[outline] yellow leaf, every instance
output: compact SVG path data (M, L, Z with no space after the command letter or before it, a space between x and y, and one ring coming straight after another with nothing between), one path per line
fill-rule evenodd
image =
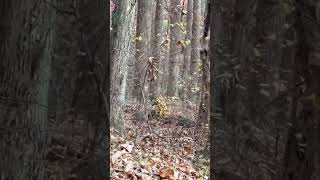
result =
M185 40L185 45L190 45L191 43L190 39L186 39L188 40Z

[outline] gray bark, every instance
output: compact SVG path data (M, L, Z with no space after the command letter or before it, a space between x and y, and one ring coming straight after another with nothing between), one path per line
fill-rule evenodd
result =
M145 93L145 87L144 77L146 72L146 68L145 68L149 59L150 41L152 26L151 21L152 23L152 14L151 9L152 11L152 5L153 1L151 0L138 0L138 6L136 32L136 43L135 66L135 75L136 73L135 80L134 95L137 101L141 103L142 103L143 99L143 94L141 93Z
M132 25L131 21L133 20L135 9L133 5L134 1L133 0L129 1L122 1L118 4L118 8L117 10L119 14L113 21L113 41L111 58L112 62L111 77L112 82L111 83L111 109L110 113L111 117L111 121L116 130L118 130L120 134L123 134L123 110L125 103L125 94L127 86L127 81L128 69L127 65L129 61L130 53L130 48L132 40L130 31L128 31L128 28L131 29Z
M179 26L180 20L179 21L180 15L179 11L180 12L179 8L180 2L179 0L174 0L171 2L170 9L170 41L169 68L168 66L169 72L169 80L167 90L167 95L170 96L176 96L177 90L177 83L178 65L180 58L181 60L181 56L180 54L182 50L182 48L179 42L179 41L183 40L181 38L181 31Z
M154 26L154 31L152 40L151 56L155 58L153 63L155 70L151 80L150 87L150 100L152 101L157 97L160 95L161 82L160 79L160 74L159 70L163 69L160 67L160 63L164 61L162 58L161 53L161 49L162 49L161 45L163 37L164 31L163 27L164 13L164 1L162 0L157 0L156 3L156 8Z
M161 92L162 94L166 94L169 80L168 82L169 77L168 70L170 54L170 42L169 44L170 38L170 27L166 27L164 30L164 40L162 43L162 50L164 59L164 63L162 65L162 71L161 88ZM170 2L166 1L165 2L165 8L164 15L166 20L169 21L169 14L168 9L170 9L168 3Z
M187 9L187 26L186 28L187 34L185 38L185 42L189 42L189 44L185 46L183 54L184 54L183 66L181 75L181 79L184 81L181 89L180 96L183 99L185 99L186 94L186 90L188 87L187 82L188 84L189 74L187 73L190 66L191 47L192 32L193 14L193 0L188 0Z
M202 33L201 24L202 24L201 17L201 1L199 0L193 0L193 16L192 33L191 46L190 67L190 72L189 70L190 76L189 85L188 87L189 91L188 93L189 97L194 97L195 94L199 94L192 91L195 91L199 86L198 80L200 69L200 47L201 49L200 42L202 37Z

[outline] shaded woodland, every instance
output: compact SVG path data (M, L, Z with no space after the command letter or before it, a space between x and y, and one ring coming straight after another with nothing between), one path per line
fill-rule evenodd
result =
M29 0L25 1L15 0L0 0L0 58L0 175L1 179L6 180L83 179L107 179L106 160L108 134L109 90L108 86L110 61L107 52L107 43L109 39L106 18L107 20L109 10L107 1L101 0L88 1L84 0L75 1L71 0Z
M127 19L126 23L133 23L132 34L135 43L128 55L136 55L126 59L129 64L134 58L133 72L128 65L128 76L121 76L127 78L127 84L122 86L124 98L118 99L118 107L124 108L131 96L145 106L152 104L152 99L157 95L179 99L177 105L168 104L176 110L182 107L183 115L177 118L182 120L183 116L198 125L197 133L208 119L204 118L210 107L210 163L211 179L286 179L291 180L319 178L319 117L318 93L319 86L318 75L320 58L319 53L319 22L320 2L309 0L256 0L240 1L232 0L222 1L216 0L206 1L188 0L186 7L183 1L170 0L162 2L165 14L162 22L169 22L169 28L159 28L158 24L160 7L152 5L151 1L142 1L137 1L135 19ZM152 82L153 69L141 74L143 64L151 63L158 69L156 79ZM158 38L152 38L162 33L162 43L168 43L168 47L164 46L159 56L159 48L154 48L153 41L158 42ZM125 123L127 118L110 118L117 124ZM113 25L119 22L119 14L115 13L112 21ZM192 109L198 118L193 118L187 113L187 109ZM154 110L140 107L146 115ZM160 91L153 86L161 79ZM122 131L125 126L118 125L118 132ZM199 72L196 68L199 63L203 68ZM193 147L195 152L200 152L195 143ZM121 10L122 5L119 1L117 10ZM157 13L151 19L149 13ZM206 3L203 9L199 2ZM172 172L174 177L180 170ZM117 109L117 104L110 110ZM151 79L149 83L143 79ZM199 87L199 91L191 91ZM149 29L151 22L153 29ZM168 119L175 119L170 115ZM196 139L194 134L191 138Z
M211 155L211 171L214 179L259 179L312 180L319 179L319 151L319 106L318 102L319 90L319 39L320 35L319 16L319 1L295 1L271 0L245 1L218 1L212 0L210 4L210 51L209 55L211 64L211 112L210 128L213 132L210 137Z
M48 180L129 179L203 179L226 180L318 180L320 176L320 80L320 0L314 0L23 0L0 0L0 180Z
M203 0L188 1L184 0L140 0L138 1L112 1L111 12L111 58L112 62L111 77L111 95L110 113L111 127L111 161L110 167L112 179L131 178L153 179L162 178L174 178L178 179L203 177L205 180L209 175L209 81L210 74L207 56L208 46L208 34L204 32L207 10L207 2ZM176 165L176 171L172 167Z

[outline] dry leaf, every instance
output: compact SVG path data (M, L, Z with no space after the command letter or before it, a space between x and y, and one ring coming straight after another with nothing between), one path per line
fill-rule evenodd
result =
M124 154L128 153L127 152L124 148L122 151L118 151L114 154L112 155L111 160L111 161L113 165L115 161Z
M179 166L181 167L177 167L177 169L183 172L187 172L187 167L183 165Z
M159 174L161 178L167 178L172 179L173 178L174 172L171 168L165 167L163 168L161 168Z
M197 172L192 166L188 166L188 170L191 175L198 176Z
M126 172L128 176L135 180L137 179L137 177L135 173L135 169L136 165L134 162L129 161L125 168L125 172Z
M134 145L130 143L126 144L124 144L120 145L120 149L123 150L124 148L127 152L131 153L133 149Z
M185 144L184 146L184 150L188 153L190 153L188 154L192 153L192 146L189 144Z

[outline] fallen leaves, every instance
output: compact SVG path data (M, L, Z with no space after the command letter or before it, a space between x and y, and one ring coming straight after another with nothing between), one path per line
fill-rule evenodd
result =
M168 167L164 167L160 169L159 175L161 178L172 179L173 179L174 173L173 169L172 169Z
M197 127L188 128L177 125L178 119L176 116L169 116L165 119L170 119L170 125L163 125L166 123L162 117L158 118L158 120L152 120L147 123L143 122L135 123L132 110L130 108L125 111L126 124L125 125L126 133L125 137L119 137L111 128L111 173L112 179L130 179L134 180L139 179L147 180L156 179L168 180L183 179L202 179L208 174L204 174L204 172L209 173L203 169L208 169L208 167L202 167L203 165L194 164L194 156L200 147L204 147L208 131L204 130L194 129ZM152 132L149 131L148 124L153 128ZM202 138L200 141L198 137Z
M117 151L113 156L112 154L111 160L112 164L114 164L116 160L122 156L124 154L128 152L125 150L121 150L123 151Z
M111 160L112 164L114 164L116 160L122 156L123 155L127 153L128 153L132 152L133 146L134 148L133 144L122 144L121 146L120 144L121 151L117 151L116 153L112 155Z

